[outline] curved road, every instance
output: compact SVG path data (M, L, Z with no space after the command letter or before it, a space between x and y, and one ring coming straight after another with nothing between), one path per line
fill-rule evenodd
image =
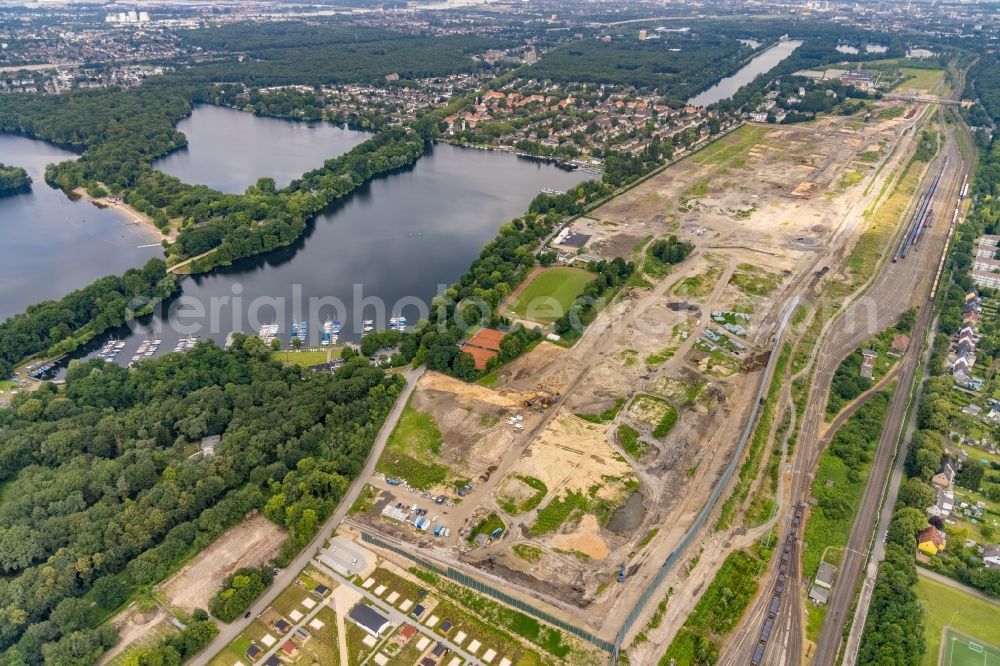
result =
M222 625L219 633L214 640L189 662L191 666L204 666L220 651L240 634L298 575L312 559L317 550L330 538L334 530L344 518L368 480L373 475L377 462L417 383L424 370L422 366L416 369L408 369L402 372L407 383L379 432L373 444L363 470L358 474L332 515L323 525L313 539L287 567L279 571L270 587L249 609L250 618L241 618L227 625Z

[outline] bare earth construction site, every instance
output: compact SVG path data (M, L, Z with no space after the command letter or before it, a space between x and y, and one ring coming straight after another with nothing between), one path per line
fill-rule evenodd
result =
M847 279L835 268L865 228L865 213L882 195L883 183L908 159L915 127L925 113L916 103L882 121L877 112L889 102L875 104L869 122L836 116L793 126L745 125L573 222L573 231L590 236L585 252L607 259L635 259L643 274L609 302L571 348L545 341L479 386L428 373L421 379L408 407L412 423L386 451L382 460L408 460L414 476L377 474L369 480L368 501L356 508L350 525L437 561L504 585L508 593L545 602L549 611L611 642L667 557L676 550L739 448L783 314L830 270L832 279ZM654 600L661 599L667 585L688 591L671 602L667 626L679 626L730 547L752 544L760 535L753 531L709 533L709 528L685 553ZM649 241L673 235L696 247L689 257L671 270L645 254ZM642 628L656 603L646 606L632 630ZM427 523L419 530L406 519L426 515ZM645 655L641 663L655 662L653 646Z

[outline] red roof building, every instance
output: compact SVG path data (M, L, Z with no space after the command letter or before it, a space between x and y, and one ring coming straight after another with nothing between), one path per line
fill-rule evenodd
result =
M501 341L507 334L494 329L484 328L481 329L461 347L461 351L470 353L473 357L476 369L480 371L484 370L489 360L498 355Z

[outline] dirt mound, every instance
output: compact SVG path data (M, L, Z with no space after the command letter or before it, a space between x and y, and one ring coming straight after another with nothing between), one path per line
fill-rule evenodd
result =
M518 409L530 395L506 391L497 391L475 384L469 384L436 372L426 372L419 381L418 388L436 390L453 394L457 402L462 403L477 401L508 409Z
M550 544L553 548L576 551L596 560L602 560L608 557L610 550L601 535L597 517L592 514L585 514L574 532L567 534L560 534L551 539Z

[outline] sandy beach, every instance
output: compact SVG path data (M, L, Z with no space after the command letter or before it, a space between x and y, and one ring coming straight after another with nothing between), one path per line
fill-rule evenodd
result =
M131 222L144 228L157 243L166 240L172 243L175 239L176 233L164 234L154 223L150 217L128 205L116 197L91 197L84 188L76 188L72 193L100 208L110 208L120 212Z

